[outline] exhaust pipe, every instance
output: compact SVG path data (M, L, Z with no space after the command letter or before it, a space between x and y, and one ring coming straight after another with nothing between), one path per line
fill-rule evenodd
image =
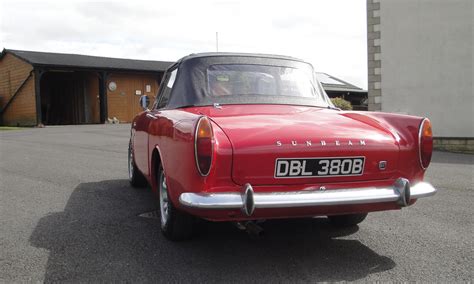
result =
M255 238L259 238L263 237L264 233L264 229L260 226L254 221L248 221L246 222L236 222L235 225L239 230L246 231L248 235Z
M394 186L394 190L398 193L399 197L398 196L397 204L401 206L402 207L408 206L410 202L411 198L410 188L410 184L408 180L404 178L398 178L395 182Z

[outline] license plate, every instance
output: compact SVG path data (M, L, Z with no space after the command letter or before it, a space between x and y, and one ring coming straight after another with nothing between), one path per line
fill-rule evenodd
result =
M275 178L299 178L314 177L337 176L358 176L363 174L365 161L365 157L346 157L328 158L293 158L289 159L285 158L277 158L275 166Z

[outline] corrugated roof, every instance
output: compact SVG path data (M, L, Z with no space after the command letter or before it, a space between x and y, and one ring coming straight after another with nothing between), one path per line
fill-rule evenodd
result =
M367 91L354 85L335 77L323 72L316 72L316 76L323 86L323 88L327 91L336 91L357 92L367 92Z
M75 54L54 53L6 49L5 49L1 53L0 58L6 53L10 53L20 58L33 65L38 66L64 67L75 68L109 69L118 70L140 71L155 72L164 71L174 62L162 61L153 61L145 60L127 59L104 57Z

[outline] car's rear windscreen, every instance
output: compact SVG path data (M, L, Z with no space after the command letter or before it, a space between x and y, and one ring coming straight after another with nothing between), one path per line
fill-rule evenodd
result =
M320 96L316 88L313 88L311 75L301 69L289 67L242 64L221 64L210 66L207 70L207 79L208 93L212 96L240 96L244 95L267 96L315 97Z

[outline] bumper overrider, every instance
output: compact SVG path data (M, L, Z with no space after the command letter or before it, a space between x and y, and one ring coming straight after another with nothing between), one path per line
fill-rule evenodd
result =
M247 184L244 185L241 193L182 193L179 198L181 204L188 207L200 209L241 209L247 216L251 216L256 208L287 208L319 206L342 205L369 204L373 203L394 202L403 207L408 205L412 199L417 199L434 195L437 191L431 184L424 182L420 182L414 185L410 185L409 180L399 177L391 187L378 187L350 188L330 190L306 190L294 192L285 192L255 193L251 185Z

